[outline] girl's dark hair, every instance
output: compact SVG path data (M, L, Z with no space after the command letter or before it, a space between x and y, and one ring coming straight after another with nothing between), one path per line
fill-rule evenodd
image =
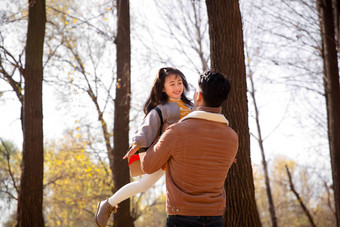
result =
M166 77L173 74L180 76L182 80L184 88L184 90L181 96L182 101L186 104L191 105L192 105L192 102L185 96L185 92L188 91L188 84L184 75L181 71L175 68L167 67L159 69L159 70L157 74L152 87L148 98L145 104L144 105L143 110L146 115L155 107L160 104L164 104L168 102L168 95L164 92L163 91L165 80Z

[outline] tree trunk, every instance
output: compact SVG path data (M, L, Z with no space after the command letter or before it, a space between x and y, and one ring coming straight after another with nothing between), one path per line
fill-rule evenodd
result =
M122 160L123 157L129 149L129 122L130 100L130 59L131 55L130 38L130 23L129 0L118 0L117 3L118 22L117 26L118 28L116 40L117 52L117 75L116 94L115 103L114 126L114 133L113 166L111 166L115 187L114 192L131 181L130 180L129 169L126 160ZM130 214L130 199L128 199L119 204L119 212L114 215L114 226L125 226L127 227L134 226L133 220Z
M42 92L43 70L43 48L45 32L46 17L45 4L45 0L29 0L29 10L25 60L25 69L24 73L25 83L25 88L23 110L23 134L24 132L23 145L22 172L21 178L17 212L17 226L44 226L43 213L42 215L43 192L43 126L42 103Z
M239 8L239 4L237 0L206 0L209 21L209 25L211 66L212 70L221 72L230 79L232 87L230 95L227 102L223 103L223 114L229 119L231 127L236 131L239 136L239 148L237 156L237 164L232 165L225 183L226 197L225 226L261 226L259 216L256 205L252 170L250 156L250 140L248 122L247 92L243 44L243 39L241 15Z
M338 61L336 47L334 22L332 4L332 0L318 0L317 2L320 22L322 42L322 51L324 66L324 83L326 100L328 124L328 132L330 152L332 171L334 191L335 207L337 226L340 226L340 99L339 80Z

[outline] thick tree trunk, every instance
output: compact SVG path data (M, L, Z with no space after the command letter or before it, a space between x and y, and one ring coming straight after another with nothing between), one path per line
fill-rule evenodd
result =
M130 23L129 0L117 0L118 24L118 28L116 40L117 50L117 76L116 93L115 104L114 127L114 143L113 156L114 158L112 168L115 191L130 182L130 178L128 166L126 160L122 160L123 157L129 149L129 122L130 100L130 57L131 53L130 40ZM114 215L114 226L125 226L127 227L134 226L133 220L130 214L130 199L128 199L119 204L119 212Z
M332 4L332 0L317 0L320 22L323 51L324 71L324 83L326 100L328 123L328 132L330 151L333 181L335 204L335 209L337 222L337 226L340 226L340 100L339 77L338 61L336 47L334 22Z
M212 70L221 72L229 78L232 86L230 95L226 103L223 104L223 114L229 119L231 127L236 131L239 136L239 148L237 156L237 164L232 165L225 183L226 197L225 226L261 226L256 204L252 170L250 156L250 140L248 122L247 92L245 66L243 46L243 39L241 15L239 8L239 4L237 0L206 0L209 21L209 25L211 66Z
M23 147L22 170L18 203L17 226L44 226L43 213L42 215L43 192L43 126L42 103L42 92L43 70L43 48L45 32L46 17L45 4L45 0L29 0L29 13L26 45L25 68L24 74L25 82L25 88L23 108L23 126L24 138Z

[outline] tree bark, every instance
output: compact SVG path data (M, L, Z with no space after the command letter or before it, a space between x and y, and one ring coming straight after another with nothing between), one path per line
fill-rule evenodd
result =
M322 51L324 66L324 84L327 110L328 128L328 132L330 152L332 171L334 190L335 207L337 226L340 226L340 100L339 77L338 61L336 48L335 33L334 19L333 15L332 0L318 0L317 4L320 22L322 43Z
M244 48L241 16L239 8L239 2L236 0L206 0L209 21L209 25L211 66L212 70L221 72L229 78L232 86L228 101L223 103L223 114L229 119L231 127L236 131L239 136L239 148L237 156L237 164L232 165L225 183L226 197L225 226L261 226L260 220L256 205L252 170L250 156L250 139L248 123L248 116L247 93L244 52Z
M115 102L114 125L114 144L113 155L114 159L111 167L113 174L114 186L114 192L131 181L130 180L129 169L126 160L122 160L123 157L129 149L129 122L130 100L130 75L131 61L130 32L130 23L129 0L117 0L117 7L118 19L117 26L118 30L116 39L117 53L117 74L116 95ZM134 226L133 220L130 214L130 199L127 199L119 204L119 211L114 216L114 226L128 226L126 227Z
M17 212L17 226L44 226L43 213L42 215L43 192L43 126L42 103L43 59L43 50L45 31L46 17L45 0L29 0L29 8L28 25L26 45L24 79L25 77L25 89L23 105L23 134L24 132L23 145L22 172L21 178Z

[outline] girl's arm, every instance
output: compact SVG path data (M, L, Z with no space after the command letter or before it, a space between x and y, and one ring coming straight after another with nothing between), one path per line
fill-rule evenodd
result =
M157 111L153 108L144 119L142 123L135 133L132 139L133 145L124 157L124 159L136 153L138 149L142 147L147 148L151 146L151 145L159 135L161 123L160 118ZM179 120L180 118L180 111L177 103L173 102L168 103L164 104L158 106L161 111L164 122L171 124Z
M142 169L145 173L150 174L156 171L162 167L163 165L167 163L171 156L174 151L174 147L176 143L176 134L173 129L174 128L170 126L160 137L158 141L149 148L144 157L145 158L141 158L141 163Z
M148 147L152 144L159 134L160 133L160 129L161 123L160 118L156 110L152 109L144 119L142 123L137 130L134 135L132 139L133 144L129 151L128 150L127 154L122 158L125 159L131 156L136 153L139 148L144 147Z
M133 145L123 158L124 159L131 157L131 156L137 152L139 148L138 144L133 144ZM166 122L164 122L162 129L162 133L166 130L169 125L170 127L170 124Z
M132 139L132 144L136 144L140 147L148 147L152 144L159 134L160 130L160 126L161 124L159 116L156 110L152 109L147 115L144 119L141 125L139 126Z

